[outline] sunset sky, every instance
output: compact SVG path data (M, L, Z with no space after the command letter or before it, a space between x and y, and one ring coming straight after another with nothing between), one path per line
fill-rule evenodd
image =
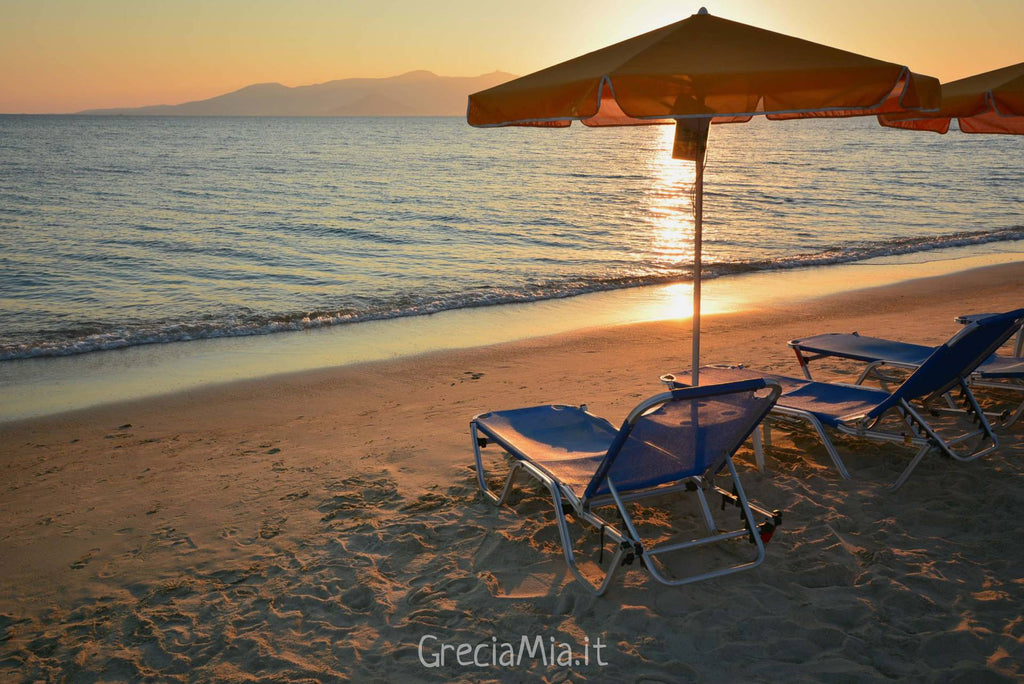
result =
M705 4L712 14L898 63L945 81L1023 61L1024 0L862 0L846 3L817 0L711 0L704 2L585 0L497 2L458 0L289 0L0 0L0 113L72 112L88 108L172 104L211 97L254 83L279 82L292 87L351 77L387 77L422 68L444 76L474 76L497 70L524 74L689 16Z

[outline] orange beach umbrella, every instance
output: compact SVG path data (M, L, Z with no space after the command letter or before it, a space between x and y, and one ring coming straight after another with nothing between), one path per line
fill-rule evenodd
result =
M936 110L939 100L938 80L912 73L905 67L709 15L704 8L698 15L469 96L467 122L476 127L515 126L566 127L576 119L589 126L676 124L676 138L672 156L696 162L693 349L693 383L697 385L699 360L701 249L704 157L709 124L743 122L758 114L771 119L873 115L894 112Z
M931 131L943 134L948 131L951 119L957 118L959 130L965 133L987 133L1024 134L1024 62L943 84L941 105L938 111L933 113L900 114L880 115L879 120L884 126Z

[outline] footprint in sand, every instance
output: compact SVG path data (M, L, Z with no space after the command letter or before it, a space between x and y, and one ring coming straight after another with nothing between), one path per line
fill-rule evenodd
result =
M411 591L406 598L406 603L411 606L429 605L435 603L435 598L443 593L435 589L431 585L427 585Z
M92 559L100 550L99 548L93 548L80 558L77 560L71 563L69 567L76 570L85 568Z
M284 524L287 520L287 517L281 516L266 519L262 521L259 530L259 537L263 539L270 539L276 537L281 533Z
M256 543L260 538L258 534L252 536L238 537L241 531L238 527L232 526L227 526L220 531L219 535L221 539L230 541L236 545L244 547L250 546Z
M28 623L29 619L21 618L9 613L0 613L0 643L10 640L16 633L17 625L23 623Z
M395 482L389 478L369 479L355 476L328 485L329 490L341 492L319 506L318 510L323 514L322 521L326 522L339 518L353 518L367 513L379 507L394 508L401 500Z
M478 586L479 582L476 577L470 577L459 577L443 581L438 585L438 589L446 595L450 597L460 596L470 592Z
M341 597L341 603L353 611L360 612L366 612L376 604L376 598L373 592L370 588L363 586L357 586L344 593Z
M404 512L416 512L421 513L438 510L446 505L450 501L447 497L443 495L435 493L428 493L420 496L413 502L406 504L399 509Z

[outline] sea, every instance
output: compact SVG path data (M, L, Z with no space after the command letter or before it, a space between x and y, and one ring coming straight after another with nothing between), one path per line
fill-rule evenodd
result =
M557 300L590 293L687 282L693 277L693 163L671 160L672 126L474 129L459 118L326 118L63 116L0 116L0 367L28 359L104 354L111 350L213 339L272 335L511 304ZM919 133L882 128L871 118L730 124L711 127L705 183L703 244L704 278L721 279L756 273L843 265L900 254L920 258L959 246L983 253L1024 252L1024 140L1010 136Z

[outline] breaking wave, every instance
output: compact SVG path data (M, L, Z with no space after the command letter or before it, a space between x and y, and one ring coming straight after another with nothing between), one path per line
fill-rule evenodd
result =
M692 270L684 266L676 273L607 277L586 276L560 279L514 288L496 287L433 297L414 294L368 301L357 307L263 314L249 311L218 316L216 312L208 312L192 320L169 323L136 322L115 324L95 323L86 328L38 332L31 342L0 342L0 361L31 358L65 356L151 344L307 330L377 320L434 314L450 310L531 302L570 297L593 292L692 281ZM740 260L705 264L703 270L704 279L756 272L846 264L875 258L922 253L940 249L1024 240L1024 225L991 231L967 231L935 236L920 236L838 246L821 251L771 259Z

